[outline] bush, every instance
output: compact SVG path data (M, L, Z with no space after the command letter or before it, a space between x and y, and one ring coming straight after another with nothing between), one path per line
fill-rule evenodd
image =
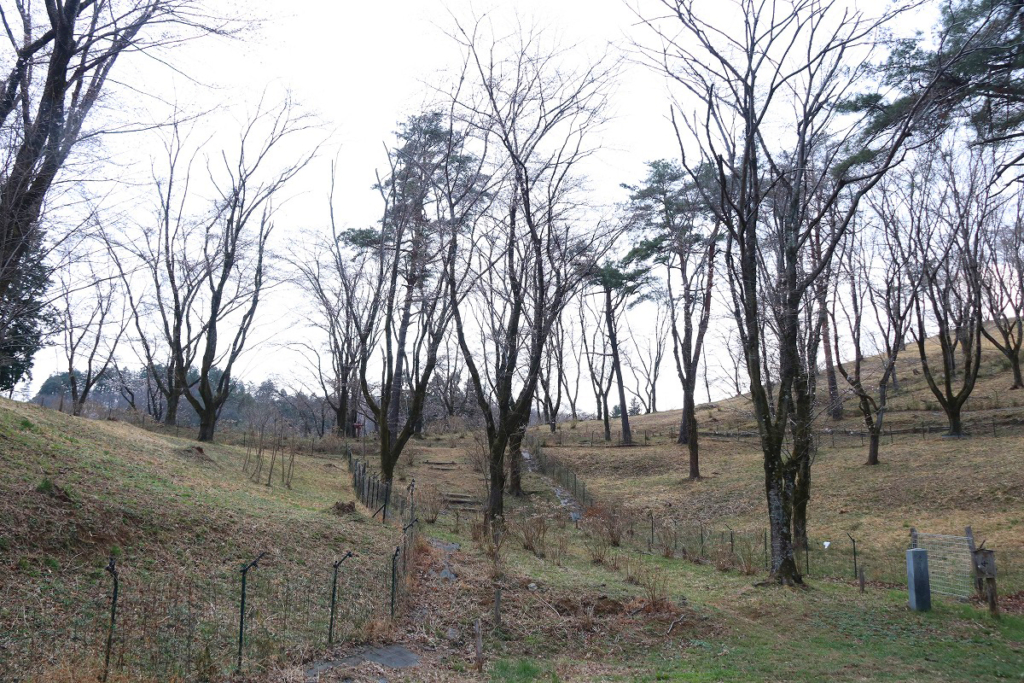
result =
M623 509L619 506L608 508L597 506L592 506L586 510L584 519L596 532L602 534L609 545L613 547L620 547L626 531L626 516Z
M610 546L605 536L601 532L595 533L591 532L586 535L584 543L590 559L593 564L601 565L607 562Z
M545 554L545 539L549 528L547 517L541 513L520 518L514 526L524 549L530 551L539 558L543 558Z
M447 508L447 504L441 492L436 486L431 485L427 485L418 488L416 492L416 503L419 511L419 515L426 522L430 524L434 524L442 512Z
M474 444L468 450L471 466L474 472L486 475L489 470L489 444L485 433L477 431L473 433Z
M674 525L671 526L665 523L656 527L656 541L664 558L672 559L675 555L677 537Z
M667 576L664 570L656 566L642 566L637 573L637 583L642 589L645 597L650 607L655 608L669 604L668 603Z

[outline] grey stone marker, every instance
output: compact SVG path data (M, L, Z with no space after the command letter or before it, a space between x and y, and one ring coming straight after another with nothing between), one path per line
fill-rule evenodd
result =
M917 611L929 611L931 608L930 589L927 551L922 548L907 549L907 570L909 601L910 609Z

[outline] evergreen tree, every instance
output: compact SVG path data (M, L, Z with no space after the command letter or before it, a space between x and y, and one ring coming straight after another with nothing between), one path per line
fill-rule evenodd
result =
M37 246L21 266L22 272L0 300L0 391L10 391L21 381L30 376L34 355L40 348L55 322L54 313L44 297L49 286L50 271L38 255L40 250Z

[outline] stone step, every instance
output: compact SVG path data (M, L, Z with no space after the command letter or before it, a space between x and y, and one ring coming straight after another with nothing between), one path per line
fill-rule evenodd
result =
M477 500L475 497L469 494L454 492L443 492L442 495L445 499L454 500L458 500L473 501Z

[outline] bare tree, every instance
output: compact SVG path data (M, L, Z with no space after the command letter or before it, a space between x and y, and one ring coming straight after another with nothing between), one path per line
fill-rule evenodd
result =
M881 226L872 240L862 232L853 236L838 259L837 272L838 284L832 288L828 309L828 315L835 333L832 339L836 368L856 398L869 436L867 465L877 465L889 395L898 356L911 322L913 286L904 268L905 261L901 256L900 234L893 232L892 196L884 185L870 200ZM845 361L839 350L844 346L851 357Z
M544 37L536 31L522 31L503 39L487 35L485 19L467 25L456 22L454 36L464 51L465 67L458 78L461 89L455 93L456 111L468 120L480 139L494 142L493 174L505 180L488 225L462 240L459 264L470 277L456 271L456 260L450 262L449 279L457 334L485 424L489 453L489 481L488 518L499 525L503 514L505 452L511 437L526 427L547 343L561 312L596 259L600 257L608 229L591 218L584 231L580 222L589 220L575 209L579 163L592 152L587 139L601 121L612 67L602 58L579 70L564 66L560 50L546 46ZM470 309L475 303L478 316L484 339L482 348L471 345Z
M458 348L458 344L450 327L446 334L444 342L439 352L438 359L431 384L431 394L437 398L443 406L446 428L449 419L466 414L469 397L465 389L465 365Z
M983 234L985 261L980 269L984 306L991 323L981 327L982 334L1007 358L1013 377L1012 390L1024 388L1020 359L1021 349L1024 342L1024 191L1018 189L1012 201L1007 203L1001 224Z
M8 42L10 70L0 83L0 132L5 143L0 147L0 336L9 327L9 318L18 313L5 303L9 289L32 270L26 259L41 259L39 247L44 241L43 208L51 188L79 141L102 134L85 126L101 95L110 90L111 74L117 62L130 53L146 53L161 60L162 49L199 35L228 32L227 24L206 14L199 0L49 0L37 3L18 1L14 3L16 14L0 6L0 17Z
M981 362L982 314L982 278L981 273L983 237L998 217L1002 200L994 191L994 163L984 157L991 151L961 151L953 147L935 148L934 156L923 160L917 170L922 181L919 190L912 198L917 204L906 207L906 213L917 218L910 223L910 266L920 279L913 302L916 323L913 330L926 383L946 414L950 436L963 436L962 409L973 390ZM939 347L939 365L931 363L927 339L932 325Z
M816 343L809 343L807 324L818 325L822 315L811 315L807 297L815 297L814 284L828 266L862 197L900 157L901 150L911 133L912 115L882 133L870 127L865 117L840 117L840 106L865 75L874 35L899 9L873 20L834 1L795 0L784 7L766 0L740 0L726 12L736 23L723 27L710 22L692 0L661 0L666 13L660 18L639 18L655 33L658 43L644 52L655 66L681 87L687 98L677 102L675 113L682 162L726 236L725 263L733 310L738 325L764 459L765 489L772 540L771 575L782 584L803 581L794 558L793 526L806 526L795 506L797 489L809 494L810 459L813 448L808 418L813 414ZM820 258L808 259L811 238L839 204L843 208L822 233ZM701 182L701 168L713 168L711 186ZM777 366L767 359L768 336L778 359ZM793 451L785 447L792 427ZM766 318L774 319L776 328L768 327ZM691 151L699 149L695 163Z
M306 361L321 396L334 414L335 431L340 435L355 436L355 425L361 385L359 377L360 345L359 328L362 312L368 302L351 299L364 293L360 278L367 276L368 256L366 252L354 252L346 247L345 235L336 222L334 204L336 165L332 164L331 190L329 200L331 234L325 239L319 240L312 248L293 251L289 261L295 274L294 281L301 290L311 295L312 309L306 317L311 327L319 333L320 343L303 341L296 343Z
M605 442L611 442L611 429L610 425L611 413L608 403L608 399L614 380L614 375L611 369L611 356L608 346L606 327L600 323L600 314L590 310L585 297L581 297L579 312L583 355L586 359L589 377L595 398L597 417L603 424ZM592 326L587 318L588 311L596 319ZM591 330L596 331L596 337L591 336Z
M72 415L80 416L93 388L104 379L115 362L117 348L130 321L123 307L116 278L106 277L91 271L83 274L90 279L86 287L74 282L72 273L62 272L59 278L59 316L72 402Z
M204 222L194 215L188 203L193 168L201 152L201 147L189 149L187 136L179 122L174 122L164 143L164 166L152 165L152 180L157 200L151 223L141 226L141 238L131 234L121 235L108 231L103 234L109 255L122 281L137 337L134 346L147 371L147 376L162 397L166 409L161 411L165 425L177 424L179 405L188 383L206 325L193 319L192 311L203 296L206 261L195 252L198 245L206 241Z
M439 110L411 117L399 132L399 145L389 153L390 172L377 185L385 205L380 231L357 231L349 236L349 245L370 255L371 273L364 282L370 289L362 295L368 303L359 319L360 376L363 396L379 427L381 474L390 483L401 451L421 424L423 410L440 349L446 337L455 304L447 291L460 235L470 229L486 204L488 178L481 171L483 160L469 152L467 135L448 112ZM368 379L372 358L380 368L379 392L371 388ZM408 395L403 416L403 388L407 385ZM349 293L350 303L357 296Z
M236 155L230 158L227 151L220 153L220 171L210 170L216 198L212 208L199 223L203 240L182 240L171 253L177 263L200 263L197 277L203 292L192 300L182 327L186 339L197 330L196 343L199 361L197 380L193 383L187 379L187 367L176 365L177 382L184 390L184 395L199 417L199 441L212 441L220 411L231 391L234 364L245 349L266 282L267 242L273 230L273 201L278 192L306 166L316 151L305 152L287 161L279 161L275 155L290 143L296 134L308 128L305 118L295 116L290 103L286 102L276 109L265 109L262 104L242 129ZM225 343L221 338L222 331L230 330ZM170 284L172 298L177 295Z
M652 295L655 305L655 318L649 335L642 335L634 332L630 318L626 318L627 328L634 347L634 353L627 356L627 364L636 383L636 390L631 392L640 402L646 414L657 412L657 385L669 337L670 314L668 309L666 292L656 292Z
M578 404L581 379L583 371L583 359L584 351L581 339L585 337L587 331L577 328L574 324L566 325L563 317L558 326L559 342L555 345L558 376L569 405L571 424L571 428L575 428L579 418ZM570 366L575 370L571 375L569 370ZM569 354L564 353L567 346L569 350ZM575 336L578 331L580 336Z

